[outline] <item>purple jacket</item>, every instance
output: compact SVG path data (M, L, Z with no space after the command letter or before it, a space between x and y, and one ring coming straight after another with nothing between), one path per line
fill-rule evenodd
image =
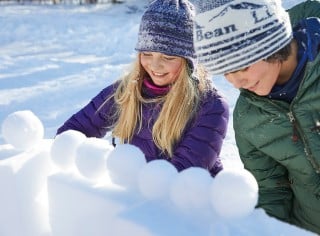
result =
M170 158L162 153L153 142L152 135L152 127L161 109L161 105L154 103L143 104L142 109L143 115L142 128L139 133L135 133L130 143L140 148L145 155L147 161L158 159L165 159L170 162L180 171L193 166L208 169L213 177L222 169L222 164L219 156L224 137L226 133L229 115L228 106L225 100L214 89L204 96L200 104L199 111L195 118L189 122L188 127L186 128L180 141L175 147L173 157ZM58 129L57 134L61 133L67 130L77 130L83 133L88 137L103 137L107 132L111 130L114 123L115 105L114 100L110 99L97 113L97 110L107 97L114 92L118 84L114 83L104 89L83 108L66 121L63 126Z

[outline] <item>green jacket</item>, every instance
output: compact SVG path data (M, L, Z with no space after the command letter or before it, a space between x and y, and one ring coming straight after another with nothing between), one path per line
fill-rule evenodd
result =
M236 140L240 156L245 168L249 170L257 179L259 186L259 199L257 207L263 207L268 214L282 220L320 234L320 52L315 60L308 63L305 69L305 73L297 94L291 104L278 100L274 100L256 95L246 90L241 90L233 115ZM309 16L316 16L320 18L320 0L315 1L307 1L289 10L293 27L299 20ZM298 139L292 140L296 134Z

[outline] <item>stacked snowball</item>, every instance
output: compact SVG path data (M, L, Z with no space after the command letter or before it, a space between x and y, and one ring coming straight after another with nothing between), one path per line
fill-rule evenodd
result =
M244 169L223 170L213 179L208 171L202 168L196 167L192 167L178 173L172 164L165 160L155 160L147 163L141 150L135 146L128 144L117 144L115 149L108 141L94 138L83 138L82 134L76 131L66 131L56 137L52 145L51 154L52 160L57 164L64 168L61 158L66 156L73 161L82 175L92 180L97 179L107 173L112 182L129 190L138 191L146 200L156 201L168 199L179 209L185 212L204 209L211 205L214 212L224 219L232 219L245 217L252 213L256 205L258 197L258 186L256 180L249 172Z
M51 160L63 171L75 168L86 178L94 181L107 173L112 182L125 188L137 191L145 198L153 201L167 199L171 199L172 203L179 209L188 211L202 209L211 206L214 212L224 219L232 219L244 217L252 213L256 205L258 197L258 186L254 177L246 169L223 170L213 179L208 171L202 168L192 167L178 173L174 166L166 160L155 160L147 163L140 149L129 144L117 144L115 149L107 140L87 137L78 131L69 130L57 136L51 146ZM19 111L8 116L2 124L2 134L4 139L18 149L27 150L38 144L43 137L43 126L40 120L30 111Z

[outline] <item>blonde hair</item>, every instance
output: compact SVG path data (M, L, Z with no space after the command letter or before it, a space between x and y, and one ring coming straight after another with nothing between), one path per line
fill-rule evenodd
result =
M130 141L135 133L141 130L142 122L142 104L145 103L159 102L163 104L161 111L152 129L152 134L153 140L157 147L167 154L172 157L175 144L179 141L188 123L196 113L200 99L200 91L208 88L209 82L206 78L206 74L202 66L197 69L198 84L194 79L189 76L188 71L189 71L186 60L183 60L182 68L177 79L172 85L169 92L163 97L152 99L144 99L141 93L143 80L146 75L146 73L140 63L140 57L139 53L130 72L120 80L120 83L116 91L111 97L113 97L117 106L117 114L116 112L117 121L113 129L113 135L119 138L121 142Z

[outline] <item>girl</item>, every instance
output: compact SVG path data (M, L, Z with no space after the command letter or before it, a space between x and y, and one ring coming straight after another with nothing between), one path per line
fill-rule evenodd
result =
M214 176L223 168L219 155L226 132L229 114L226 102L212 86L204 70L196 62L193 44L193 6L185 0L156 0L151 3L143 15L141 21L136 49L138 54L130 72L118 81L102 90L91 102L65 122L63 126L59 128L57 134L70 129L78 130L89 137L103 137L107 132L112 131L113 136L123 142L135 145L141 149L145 155L147 161L158 159L165 159L172 163L179 171L194 166L205 168Z

